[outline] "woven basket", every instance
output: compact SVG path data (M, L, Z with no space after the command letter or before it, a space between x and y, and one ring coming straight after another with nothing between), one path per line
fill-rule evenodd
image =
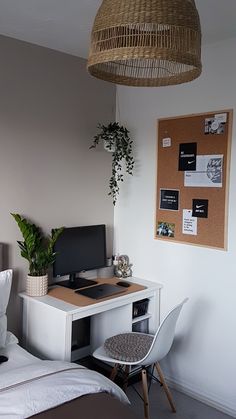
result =
M198 77L201 73L202 68L201 61L201 31L199 17L194 0L103 0L95 19L91 36L91 44L87 67L91 75L107 81L119 84L135 86L158 86L178 84L190 81Z
M47 294L48 290L48 275L40 276L32 276L28 275L26 281L26 291L27 295L36 297L39 296L43 296Z

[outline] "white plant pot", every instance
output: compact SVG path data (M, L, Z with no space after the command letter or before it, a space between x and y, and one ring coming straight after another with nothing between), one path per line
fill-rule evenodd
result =
M48 290L48 275L40 276L32 276L28 275L26 281L26 291L27 295L36 297L39 296L43 296L47 294Z

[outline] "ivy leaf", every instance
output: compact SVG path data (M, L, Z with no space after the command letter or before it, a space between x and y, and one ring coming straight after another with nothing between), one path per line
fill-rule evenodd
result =
M112 154L112 172L111 177L109 181L109 186L110 192L107 194L112 197L113 201L113 205L115 205L117 198L119 194L119 187L118 183L125 181L122 173L123 165L125 166L124 170L128 175L133 175L133 171L135 162L132 153L132 146L133 142L130 138L128 129L122 126L117 122L111 122L106 126L98 123L98 129L101 131L96 135L94 136L92 145L89 147L90 149L95 148L99 144L100 140L106 141L108 150L112 150L115 142L115 150Z

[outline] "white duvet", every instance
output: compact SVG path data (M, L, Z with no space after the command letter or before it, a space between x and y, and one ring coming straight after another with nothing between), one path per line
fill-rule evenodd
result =
M29 417L43 411L54 407L83 395L92 393L107 392L113 395L121 401L125 403L129 403L128 399L124 393L118 386L102 375L76 364L57 361L45 361L37 360L36 362L6 371L0 369L0 418L13 419L19 419Z

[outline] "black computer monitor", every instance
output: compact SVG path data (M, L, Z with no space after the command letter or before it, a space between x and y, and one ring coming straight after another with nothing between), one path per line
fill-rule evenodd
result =
M74 289L81 288L88 285L92 285L96 281L89 281L83 278L79 279L79 273L83 271L101 268L106 265L106 236L105 225L93 225L89 226L82 226L69 228L65 228L59 237L54 247L54 251L57 252L56 259L53 268L53 273L54 277L69 275L69 280L59 282L59 284Z

